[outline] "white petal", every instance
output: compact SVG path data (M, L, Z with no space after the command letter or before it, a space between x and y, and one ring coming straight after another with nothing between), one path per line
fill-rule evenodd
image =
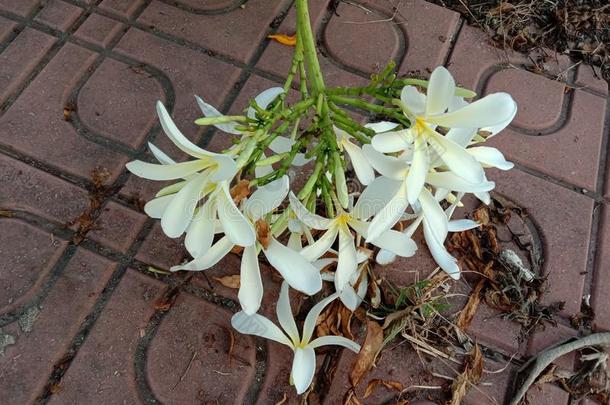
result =
M238 298L243 311L249 315L255 314L258 310L262 301L263 293L263 286L260 271L257 250L255 244L244 249L242 256L240 271L240 286L238 294Z
M448 231L447 218L439 203L435 200L430 192L424 188L421 193L419 199L424 217L437 239L444 241Z
M495 183L487 180L477 183L470 183L459 177L454 172L430 172L428 175L426 180L428 184L438 188L447 189L452 191L469 192L477 192L490 191L495 187Z
M167 165L176 163L175 161L166 154L160 149L150 142L148 142L148 146L150 150L157 160L162 164L163 164Z
M472 220L464 219L456 220L449 221L448 226L448 232L459 232L472 229L481 226L480 223Z
M296 390L299 395L305 392L311 384L315 373L316 362L314 349L310 347L305 347L303 348L297 347L294 352L294 357L291 374Z
M456 127L467 128L478 128L497 125L506 122L514 113L516 104L510 95L506 93L494 93L472 103L456 111L433 117L427 117L427 121L431 123L450 128Z
M201 148L194 144L184 136L174 123L166 109L162 103L158 100L157 105L157 110L163 130L173 143L180 149L186 153L194 157L201 158L211 157L217 155Z
M377 122L369 123L365 124L364 127L371 129L376 133L381 133L389 131L394 129L400 125L397 123L385 121L379 121L381 122Z
M439 66L432 72L427 90L426 107L426 115L434 115L444 113L452 101L455 91L455 81L447 69L441 66Z
M174 197L165 210L161 219L161 226L165 234L172 238L178 237L184 233L192 219L196 206L202 195L202 190L207 180L206 174L199 174L185 185Z
M215 201L209 201L200 208L198 213L193 218L186 232L185 247L192 257L196 258L206 253L211 246L214 238L214 228L216 208L214 202Z
M405 150L411 145L408 135L412 129L405 129L403 130L384 133L375 135L371 140L371 144L376 151L383 153L393 153Z
M253 245L256 240L256 235L252 225L245 217L236 206L230 195L227 183L223 183L217 195L217 202L218 216L223 227L224 232L234 244L245 247Z
M298 199L291 191L289 197L291 206L298 218L308 226L315 229L321 230L328 229L331 224L331 220L320 216L310 212Z
M325 258L319 259L311 263L317 268L317 269L321 271L322 270L326 267L333 263L337 262L337 258L331 257L329 258ZM321 272L322 279L325 281L334 281L334 273L326 272L322 273Z
M489 205L491 202L491 197L489 193L490 192L474 192L473 194L482 202L486 205Z
M405 86L401 92L401 101L413 114L418 115L422 115L425 113L426 105L426 96L418 91L415 86Z
M349 349L356 353L360 352L360 345L353 341L344 337L340 336L323 336L317 338L310 342L309 346L313 348L317 348L321 346L336 345L344 347Z
M152 218L158 219L162 218L164 212L175 196L176 195L171 195L161 196L150 201L144 206L144 210L147 215Z
M335 288L340 292L346 284L347 285L358 268L358 259L354 239L347 226L341 226L339 230L338 264L335 274Z
M396 180L402 180L406 173L408 166L406 162L393 157L387 156L377 151L370 145L364 145L362 149L365 156L376 170L383 176Z
M326 306L328 305L339 296L339 292L335 292L335 293L323 299L313 306L306 317L303 326L303 333L301 341L302 343L307 344L310 342L312 336L319 316Z
M195 96L198 105L205 117L210 118L224 116L216 108L202 100L199 96ZM238 124L235 122L227 122L213 125L217 128L227 133L238 135L242 134L235 128Z
M159 180L157 181L180 179L209 167L212 163L208 160L197 160L171 164L155 164L144 162L139 160L135 160L126 164L127 169L134 174L140 177L152 180Z
M412 204L416 202L421 191L424 186L430 163L427 144L421 137L416 137L414 144L414 154L412 163L406 178L406 182L408 201Z
M376 263L377 263L382 266L388 265L396 260L397 255L389 251L382 249L378 252L378 253L375 259Z
M477 129L467 128L452 128L446 133L445 137L451 140L461 147L466 148L472 141L472 140L477 133Z
M282 282L281 289L278 301L276 307L277 318L281 326L291 339L295 346L299 344L300 340L298 329L292 312L289 294L289 286L286 282Z
M203 255L183 265L175 266L170 269L173 272L181 270L199 271L208 269L218 263L224 256L230 252L234 245L227 237L223 237L217 242Z
M291 232L289 236L289 241L288 239L287 246L291 249L299 252L303 249L302 242L302 233L298 232Z
M284 89L280 87L274 87L267 89L262 92L256 96L254 100L259 107L264 110L268 107L270 103L276 99L279 95L284 93ZM247 113L248 118L254 119L256 115L256 111L253 107L249 107Z
M399 181L382 176L377 178L367 186L359 197L352 211L352 214L359 219L365 220L379 212L393 197L402 183Z
M401 217L408 206L406 187L404 183L402 183L394 196L390 201L372 220L368 231L367 242L372 242L384 232L392 228Z
M417 249L416 243L407 235L401 232L393 230L388 230L375 239L372 243L379 248L386 250L403 257L410 257L414 255Z
M264 252L269 262L282 276L291 287L308 295L313 295L320 291L322 287L322 282L319 271L313 265L297 252L283 245L273 238L272 238L267 249Z
M269 145L269 149L270 149L277 154L290 152L292 147L296 141L286 137L280 136L276 136Z
M447 251L444 247L442 242L441 242L436 238L427 221L423 220L424 228L424 234L427 245L435 261L444 271L448 273L450 277L456 280L460 278L460 270L457 264L457 260L451 255Z
M357 177L361 184L366 185L370 184L375 178L375 174L373 169L367 158L364 155L360 148L349 141L345 141L343 144L345 150L349 156L353 167Z
M278 326L263 316L258 314L249 315L242 311L240 311L231 317L231 324L235 330L243 334L258 336L275 341L290 347L293 347L290 341Z
M226 155L218 155L213 158L217 166L212 172L210 179L213 182L219 182L225 180L229 181L233 179L238 170L236 162L230 157Z
M283 177L258 188L244 203L243 210L253 221L256 221L277 208L287 196L289 188L289 178L285 175Z
M195 176L197 176L197 174L193 174L186 177L184 181L182 181L172 184L161 189L155 194L155 197L159 197L176 194L178 192Z
M451 171L457 175L472 183L480 182L484 180L485 175L480 163L463 148L454 142L439 134L434 131L430 131L429 141L431 146L434 147L435 151Z
M490 147L480 146L478 147L474 147L467 149L467 152L474 156L476 160L485 165L497 168L503 170L511 170L515 165L511 162L506 161L505 157L498 149Z
M363 299L359 296L351 285L347 283L342 290L339 298L346 307L353 312L359 307ZM319 339L315 339L312 343L316 342Z
M338 228L335 226L330 228L315 242L303 248L299 253L308 260L311 261L317 260L320 257L330 249L336 239L338 232Z
M518 110L517 105L515 102L513 113L508 116L506 120L498 124L492 126L484 127L481 128L482 131L490 132L491 134L489 137L493 136L505 129L512 121L516 115Z

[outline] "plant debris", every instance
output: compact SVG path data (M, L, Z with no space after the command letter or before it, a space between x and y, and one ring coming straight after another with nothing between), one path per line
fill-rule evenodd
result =
M239 289L240 285L240 275L229 275L231 276L217 277L213 277L214 279L224 286L228 288L235 289Z
M364 376L372 367L378 354L383 347L384 337L383 329L381 327L377 322L370 320L367 323L367 334L363 345L352 367L350 374L350 381L353 387L357 386Z
M464 371L460 374L455 379L451 387L452 393L452 397L450 405L460 405L470 386L477 385L480 381L483 371L483 358L482 353L478 345L476 344L467 358L465 364Z
M533 0L433 0L433 2L460 12L471 24L479 26L487 32L493 45L505 49L513 49L519 52L527 53L547 48L562 54L566 54L576 61L583 61L589 64L600 67L602 77L610 82L610 4L605 0L551 0L547 1Z
M296 34L291 35L281 34L271 34L273 35L268 35L267 38L275 41L283 45L290 46L296 46L297 39Z

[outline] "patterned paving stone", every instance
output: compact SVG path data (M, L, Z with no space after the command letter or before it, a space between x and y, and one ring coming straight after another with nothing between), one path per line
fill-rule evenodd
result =
M121 30L126 29L126 26L116 21L98 14L91 14L78 29L73 36L103 47L108 47L112 38L114 38Z
M142 244L136 257L136 259L161 269L167 269L181 262L183 258L187 258L187 253L184 247L182 239L169 239L162 231L158 220Z
M252 56L265 35L274 18L284 6L285 1L277 1L272 4L261 0L252 0L244 7L229 7L227 11L222 13L215 12L211 13L205 6L195 9L187 6L177 7L155 0L146 9L138 21L179 38L186 39L214 52L231 57L241 62L247 62ZM243 24L246 20L249 24Z
M15 22L2 17L0 17L0 42L4 42L4 41L8 40L9 37L17 31L18 24Z
M75 358L61 382L61 391L51 398L50 404L83 403L97 404L108 403L139 403L135 377L135 363L144 360L136 358L136 349L140 340L146 337L146 329L148 322L154 311L154 303L160 297L164 287L161 283L130 270L128 270L117 287Z
M560 344L572 338L577 337L578 332L572 328L559 323L556 327L548 327L544 330L534 334L530 340L527 349L527 355L532 356L538 353L542 350L546 348ZM574 369L575 353L571 353L561 357L553 362L557 364L557 365L570 371Z
M0 205L5 209L25 211L44 217L62 225L73 220L89 206L87 192L63 180L4 155L0 155L0 199Z
M26 28L15 39L0 56L0 102L3 103L15 92L16 92L56 41L53 37L32 29ZM24 52L23 49L28 49L28 52Z
M110 201L103 209L95 224L95 228L86 235L90 238L125 254L138 235L147 218L144 214L138 213L114 202Z
M41 394L55 363L61 359L84 318L88 314L112 273L115 264L90 252L79 250L72 258L47 296L38 307L34 307L19 320L3 328L3 333L13 336L15 344L4 348L4 355L0 357L0 367L2 378L0 378L0 391L5 399L10 398L10 403L31 403Z
M7 218L0 218L0 225L4 231L0 233L0 255L3 259L2 270L0 274L0 313L7 314L26 304L36 297L39 293L51 270L65 250L67 243L61 239L56 239L50 234L17 219Z
M112 12L121 16L125 18L129 18L133 17L136 12L141 9L142 5L144 4L144 0L134 0L130 1L120 0L104 0L100 3L99 8L100 10Z
M163 319L147 349L146 371L152 393L161 403L193 403L197 402L248 403L246 396L256 372L256 348L252 337L242 335L234 338L230 320L231 314L227 311L194 297L181 294L169 312Z
M84 11L83 9L60 0L49 0L44 6L36 15L35 21L46 24L57 30L64 31L71 27L76 20Z
M10 0L0 0L0 9L8 11L16 14L21 16L25 16L30 14L40 8L40 0L22 0L18 1Z
M96 56L89 51L67 43L27 88L18 99L0 119L0 142L26 155L43 161L53 166L72 174L86 178L90 178L90 173L97 167L105 167L111 174L111 179L115 179L122 170L127 161L126 157L92 142L76 132L72 123L65 120L64 108L74 108L68 104L67 92L79 77L85 74ZM45 94L45 103L40 102L40 94ZM93 155L97 159L90 159Z
M607 309L610 305L610 296L608 293L608 286L610 284L610 209L607 204L601 210L600 241L597 251L598 261L594 271L593 281L591 295L592 293L592 305L596 315L594 320L595 328L599 330L610 331L610 315Z

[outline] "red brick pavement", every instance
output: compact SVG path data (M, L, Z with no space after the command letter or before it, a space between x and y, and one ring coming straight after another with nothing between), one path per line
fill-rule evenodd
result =
M163 100L189 137L206 146L214 134L190 124L197 113L192 94L201 94L224 111L237 110L255 90L282 81L292 49L265 40L266 34L294 30L294 11L289 0L0 0L0 208L13 211L12 218L0 217L0 404L45 403L63 404L202 403L276 403L287 395L288 404L298 401L288 382L290 351L275 344L237 335L229 357L230 333L229 316L236 308L234 291L220 286L213 278L157 275L146 270L150 266L165 269L186 257L180 244L163 236L158 225L137 208L159 186L130 176L123 165L132 158L147 156L146 141L169 147L156 122L154 100ZM492 172L500 193L527 209L542 238L545 254L543 270L552 284L546 301L566 300L558 327L541 332L519 347L516 340L518 327L484 308L474 321L472 330L491 355L488 370L506 369L503 373L486 373L480 391L469 393L467 404L503 403L518 359L566 338L589 331L572 329L567 319L580 310L583 297L589 297L596 314L593 330L610 330L607 288L610 284L610 167L607 153L610 124L607 83L597 80L591 68L558 56L534 67L534 60L488 47L482 32L465 24L458 14L420 0L399 1L403 24L361 22L389 19L393 14L386 1L374 0L340 3L334 15L325 0L314 0L311 9L322 54L322 64L331 85L363 84L370 72L393 58L402 73L416 71L425 75L439 63L448 66L460 83L481 93L507 90L519 101L519 114L505 134L492 140L517 166L512 172ZM424 368L447 374L446 365L423 364L405 344L385 355L369 378L390 378L408 385L426 385L421 373ZM339 403L349 387L346 377L354 355L328 350L318 355L335 369L333 381L322 381L321 399L324 404ZM112 187L102 200L102 210L91 212L96 224L78 231L85 239L75 245L77 225L65 225L88 211L92 169L106 167ZM406 281L412 269L432 266L422 251L414 259L383 270L385 277ZM568 404L568 395L550 384L530 393L532 404ZM239 264L229 257L208 275L236 274ZM396 393L378 390L368 403L392 402ZM269 290L277 292L277 279L264 271ZM572 368L575 359L565 357L560 364ZM264 302L263 311L273 311L273 299ZM223 140L216 137L211 145L222 145ZM506 362L516 352L512 365Z

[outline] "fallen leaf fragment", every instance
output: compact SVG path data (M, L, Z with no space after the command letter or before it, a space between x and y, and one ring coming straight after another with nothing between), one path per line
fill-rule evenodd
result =
M240 180L235 186L230 189L230 194L235 204L237 205L250 194L250 182L247 180Z
M465 306L460 312L457 322L457 326L464 332L469 328L470 324L476 313L478 309L481 299L481 292L485 284L485 279L481 279L476 285Z
M384 337L383 330L380 325L376 322L368 320L367 325L367 334L363 345L352 367L350 374L350 381L353 387L357 386L364 376L370 369L372 367L377 356L382 347Z
M478 345L475 345L466 361L465 368L463 372L456 377L451 387L452 397L450 405L460 405L468 389L472 385L477 385L480 381L483 370L483 357L480 349Z
M232 276L217 277L213 277L214 279L227 288L238 289L240 288L240 275L230 275Z
M288 46L295 46L297 41L297 37L296 34L291 35L281 34L274 34L266 36L269 39L274 40L280 43L281 44Z
M377 386L382 385L387 388L391 390L402 391L404 390L404 385L397 381L388 381L380 379L372 379L368 384L366 388L364 393L363 398L368 398L372 394L374 390Z

